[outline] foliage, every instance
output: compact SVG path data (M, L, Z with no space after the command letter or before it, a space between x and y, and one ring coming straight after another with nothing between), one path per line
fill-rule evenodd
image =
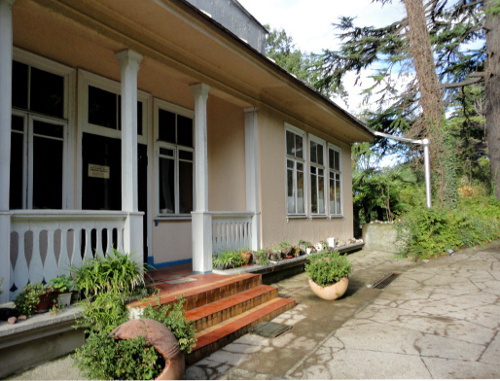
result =
M20 315L25 315L28 317L32 316L36 311L36 306L40 303L41 297L45 294L47 290L45 286L40 283L28 283L23 289L16 297L14 301L16 309Z
M327 252L313 255L309 258L309 262L305 267L305 272L312 281L323 287L336 283L341 279L350 275L352 271L351 263L347 259L345 255L340 255L337 250L332 252Z
M213 254L213 267L215 268L219 266L223 266L223 268L239 267L243 265L245 262L244 258L241 255L241 251L226 250L218 254Z
M265 52L266 56L270 58L278 65L285 70L304 82L311 84L316 81L316 72L311 70L315 57L314 55L309 55L297 49L296 48L292 38L282 29L280 30L273 29L268 35L266 41Z
M162 356L158 354L154 347L147 344L145 338L140 336L134 339L128 339L124 340L112 338L106 331L99 331L93 333L88 337L85 345L75 350L75 364L87 375L89 379L104 380L150 380L155 378L161 371L164 366Z
M190 354L195 345L197 340L194 336L196 332L193 322L185 318L183 306L186 301L186 299L180 296L173 305L161 305L158 299L157 306L148 305L143 311L142 317L155 320L160 322L167 326L177 339L181 350Z
M500 201L494 198L477 195L472 197L460 197L457 208L447 210L425 209L413 209L402 217L402 222L397 225L398 231L398 237L404 244L402 254L406 256L412 254L424 258L435 257L445 253L447 249L457 249L482 244L500 238Z
M267 250L263 249L258 249L254 254L255 259L255 263L258 265L265 265L269 264L270 261L269 260Z
M93 333L98 332L104 332L108 333L121 324L128 320L128 312L124 302L123 296L121 295L110 292L101 292L91 299L89 298L80 301L78 304L83 307L82 313L78 319L75 326L78 327L85 328L87 332Z
M111 292L117 294L123 294L132 295L135 290L144 287L145 283L144 279L143 270L140 265L133 260L129 254L122 254L116 250L104 257L98 256L93 259L88 260L79 268L73 267L72 271L75 275L76 283L79 289L82 290L87 298L91 298L100 293Z
M58 277L51 280L49 282L55 290L64 293L72 291L74 288L74 282L73 278L70 277L63 274L59 276Z

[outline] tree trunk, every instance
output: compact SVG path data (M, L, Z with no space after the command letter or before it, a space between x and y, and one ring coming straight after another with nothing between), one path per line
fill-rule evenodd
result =
M442 94L434 60L431 43L426 21L423 0L404 0L407 14L409 32L408 33L411 51L420 93L420 104L422 108L425 137L429 137L430 141L431 164L433 173L434 188L437 192L437 197L441 206L453 203L455 198L453 195L456 191L455 176L456 168L453 164L453 160L449 142L443 129L444 108L442 101Z
M486 41L487 57L485 83L486 109L485 112L485 124L486 130L491 169L491 181L495 191L496 197L500 200L500 14L496 14L486 13L485 27L486 31ZM494 0L488 0L485 2L486 10L494 6Z

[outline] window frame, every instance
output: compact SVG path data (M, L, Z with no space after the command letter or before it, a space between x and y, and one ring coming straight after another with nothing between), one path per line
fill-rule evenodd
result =
M319 176L319 171L322 170L323 172L322 180L323 184L323 211L321 211L319 207L317 212L312 212L313 206L313 200L311 199L309 200L310 208L309 210L310 216L314 218L319 217L327 217L327 210L326 201L328 198L326 188L327 182L326 182L328 170L326 163L327 156L326 155L327 149L327 145L325 140L315 136L311 134L308 134L308 162L309 174L308 181L310 188L309 194L312 199L313 193L313 186L311 177L313 173L312 168L316 168L317 172L317 176ZM319 162L314 163L311 158L311 143L314 143L323 147L323 164L317 163ZM320 181L321 181L318 177L315 185L318 196L320 192ZM320 206L318 200L318 207Z
M339 217L343 217L344 213L343 200L344 200L343 189L342 163L342 149L339 147L331 143L328 143L328 157L327 155L328 163L328 184L327 182L328 188L328 212L330 217L334 218ZM340 197L339 204L339 211L332 212L330 206L331 198L330 189L330 185L331 177L332 173L339 176L340 185L340 189L339 193ZM337 152L339 157L338 166L338 170L330 166L329 158L330 150Z
M155 98L153 102L154 118L154 136L155 148L154 146L155 157L154 161L156 185L155 188L155 201L156 205L155 210L156 217L160 220L191 219L191 213L180 213L180 177L179 162L192 162L192 181L193 185L192 190L193 203L194 201L194 176L195 166L194 127L194 111L188 109L160 99ZM163 110L181 116L188 118L192 120L193 146L189 147L160 140L159 111ZM174 204L175 213L170 213L161 212L160 207L160 161L165 155L161 154L161 149L166 149L173 150L174 170ZM180 157L181 151L192 153L192 160L190 161Z
M74 156L70 154L70 146L74 138L74 117L75 113L74 102L70 102L70 98L74 96L76 84L76 73L74 69L59 63L26 51L16 47L13 47L13 60L39 70L54 74L63 78L64 89L63 92L63 113L62 117L56 117L37 112L27 109L12 107L11 112L11 117L15 116L23 118L23 160L22 187L22 209L32 209L33 203L33 136L34 138L33 127L34 123L38 121L53 124L58 124L63 126L63 137L57 140L62 141L62 191L61 208L56 210L74 209L74 184L72 171L74 160ZM28 85L31 83L28 77Z
M285 209L288 218L302 218L307 217L309 208L308 195L308 174L307 157L308 151L307 147L308 143L306 132L287 123L285 123L285 183ZM287 151L287 133L289 132L302 138L303 145L302 154L302 158L298 158L297 156L290 156ZM303 165L303 180L304 186L303 193L304 191L303 200L304 198L303 212L297 212L298 208L297 185L297 162ZM288 196L289 192L288 187L288 161L294 161L293 176L294 196L295 212L290 213L288 207Z

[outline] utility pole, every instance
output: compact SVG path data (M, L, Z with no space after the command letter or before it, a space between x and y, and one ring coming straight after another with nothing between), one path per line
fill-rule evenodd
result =
M429 209L432 207L431 196L431 187L430 164L430 157L429 150L430 142L427 138L420 140L410 139L392 135L386 134L381 132L375 131L374 134L378 136L399 141L407 143L418 144L423 146L424 150L424 159L425 173L426 195L426 204Z

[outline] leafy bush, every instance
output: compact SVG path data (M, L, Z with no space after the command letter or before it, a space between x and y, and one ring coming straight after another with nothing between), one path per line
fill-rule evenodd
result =
M158 353L154 347L146 344L146 339L140 336L134 339L129 339L123 340L114 338L104 331L95 332L88 337L85 345L75 350L75 364L87 375L89 379L104 380L150 380L155 378L161 371L165 365L162 356Z
M144 309L141 317L155 320L164 324L171 331L178 341L180 349L186 353L190 353L194 347L197 340L194 336L196 332L194 326L194 322L187 320L184 315L184 311L183 307L186 300L181 296L176 299L176 303L172 305L160 305L159 300L156 306L149 305Z
M98 256L94 259L86 260L82 267L71 269L75 276L77 287L82 290L87 298L91 298L99 293L108 292L112 292L116 294L123 294L132 295L135 290L145 286L144 275L144 271L139 264L132 260L130 254L122 254L115 249L113 252L104 257Z
M213 255L213 267L215 268L220 265L224 268L230 268L235 267L233 268L239 267L245 264L245 259L241 256L241 252L239 251L226 250L218 254Z
M404 256L414 254L422 258L436 257L441 254L445 253L447 249L458 249L482 244L500 238L500 201L495 198L479 196L468 198L460 198L456 208L451 210L421 209L415 209L401 217L403 221L397 225L398 231L398 237L404 244L402 250Z
M312 255L309 259L309 263L305 265L305 272L311 280L323 287L336 283L341 279L350 275L352 271L351 263L347 259L345 255L340 255L337 250L332 252L328 252Z
M41 297L47 292L47 288L43 284L39 283L28 283L23 289L16 297L14 301L16 309L20 315L25 315L28 317L32 316L36 312L37 306L41 302Z

